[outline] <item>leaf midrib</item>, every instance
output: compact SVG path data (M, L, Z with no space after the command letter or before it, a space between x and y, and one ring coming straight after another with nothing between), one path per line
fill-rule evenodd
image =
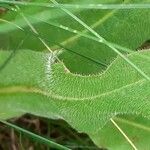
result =
M49 92L42 90L39 88L34 87L20 86L14 86L10 87L0 88L0 94L7 94L22 93L35 93L40 94L44 96L51 97L58 100L61 100L74 101L74 100L79 101L88 100L97 99L104 96L111 94L130 87L146 82L146 80L144 79L143 79L136 81L136 82L125 85L121 87L108 92L103 93L99 95L97 95L90 97L80 98L70 97L66 97L55 94L51 92L47 93Z
M114 10L110 12L105 15L93 24L91 26L92 29L96 28L97 26L102 24L103 23L108 19L116 12L118 11L116 10ZM72 36L61 42L61 45L65 46L66 44L71 43L80 38L82 36L78 34L73 36ZM87 33L89 31L85 29L82 31L80 32L84 33ZM55 44L54 46L50 48L54 49L58 48L57 44L56 46Z

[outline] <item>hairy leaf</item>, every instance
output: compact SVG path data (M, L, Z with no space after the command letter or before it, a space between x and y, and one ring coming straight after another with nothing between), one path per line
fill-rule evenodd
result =
M6 118L10 115L7 113L13 113L17 115L25 113L30 113L45 117L62 118L69 122L72 126L82 132L91 133L95 133L111 118L119 114L140 114L145 117L150 118L150 105L149 101L150 95L149 91L150 86L150 82L145 79L140 75L133 68L120 58L118 58L110 65L106 71L99 75L95 76L83 76L70 73L61 63L56 63L52 65L53 61L53 57L48 53L39 53L26 50L21 50L14 53L9 61L4 61L10 56L10 52L0 51L0 63L5 63L1 69L0 76L0 103L1 101L0 110L1 118ZM150 51L144 51L141 56L137 53L127 56L136 64L148 75L150 74L149 64L150 60L148 59L150 55Z
M84 74L94 74L100 72L105 69L116 56L114 52L104 45L91 39L82 36L76 31L78 30L85 34L90 35L78 22L69 16L59 8L51 8L28 6L20 6L21 11L38 32L39 35L33 34L29 25L20 14L20 11L16 12L8 11L0 20L0 49L15 50L22 48L42 51L46 49L42 42L38 41L41 36L52 50L64 50L59 57L64 63L67 68L61 63L53 64L55 59L51 54L45 53L36 53L28 50L24 51L6 52L0 51L0 104L0 119L6 119L28 113L49 118L60 118L64 119L79 131L88 133L93 140L98 146L114 150L119 149L125 150L132 149L130 145L112 124L109 119L117 115L116 122L139 149L150 149L149 140L149 120L143 119L142 116L149 118L149 108L150 88L149 83L124 61L118 58L100 75L82 76ZM143 43L149 39L149 28L150 21L148 17L149 9L135 9L111 10L79 9L73 8L69 10L82 20L99 34L107 40L131 49L136 50ZM149 51L130 54L129 59L149 76L150 75L149 62ZM122 0L94 0L91 2L91 0L60 0L59 3L74 4L86 4L90 3L96 4L102 3L106 4L125 3L142 3L139 0L127 0L123 2ZM131 116L118 118L118 114L124 114L143 115L138 118ZM143 3L149 3L149 0L144 0ZM16 8L12 5L8 5L11 10L11 7ZM70 71L78 74L68 73ZM35 3L42 2L39 0ZM49 3L48 0L43 1Z

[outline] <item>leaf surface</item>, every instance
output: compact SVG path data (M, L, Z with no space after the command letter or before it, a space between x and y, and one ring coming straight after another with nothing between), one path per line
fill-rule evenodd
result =
M113 150L120 149L124 150L132 148L109 121L110 118L120 114L132 114L141 115L149 119L149 109L150 89L149 82L144 79L133 69L125 62L118 57L108 68L104 73L106 67L111 61L115 59L116 55L111 49L102 44L77 34L61 28L61 24L70 29L78 30L84 33L89 34L80 24L60 9L53 8L33 7L20 7L26 17L30 22L36 28L40 35L53 50L63 50L63 52L59 57L67 67L69 71L61 64L53 64L53 57L47 53L37 53L27 50L23 51L19 50L14 54L10 54L13 52L0 52L0 64L3 64L0 68L0 119L6 119L28 113L49 118L60 118L64 119L79 131L88 133L95 143L101 147L105 147ZM150 29L149 31L150 20L147 16L150 14L149 9L113 10L97 10L75 9L68 9L80 18L103 37L110 41L131 49L135 50L143 43L149 39ZM38 38L30 32L30 28L22 17L16 12L9 12L2 18L11 22L0 23L0 49L5 49L9 50L16 49L23 39L24 43L19 48L26 49L31 49L37 51L45 51L45 48ZM127 117L123 116L119 121L115 120L139 149L146 150L150 150L149 139L149 132L132 125L137 124L149 128L149 121L141 117L137 118ZM141 69L150 77L149 60L149 52L135 53L128 57ZM70 0L72 1L61 0L60 3L79 4L91 3L91 0ZM123 3L122 0L102 0L101 3ZM139 0L133 1L128 0L124 3L141 3ZM96 73L99 75L81 76L85 74L95 74ZM100 3L99 0L93 0L92 3ZM24 29L24 32L17 28L16 25ZM149 0L144 0L142 3L149 3ZM59 46L60 42L64 47L63 49ZM8 62L5 60L10 57ZM98 73L103 71L102 75Z
M121 116L113 119L115 120L115 121L123 131L134 144L135 145L137 149L148 150L150 149L150 143L149 145L150 137L150 121L140 116L129 116L125 115L127 116ZM131 150L133 149L131 146L123 136L111 122L108 122L102 129L95 134L93 135L91 135L91 137L96 144L100 147L102 147L106 148L110 150L118 150L123 149L121 150L126 150L126 149Z
M149 101L150 95L149 91L150 85L149 81L145 80L141 75L123 60L121 58L117 58L109 67L105 72L97 76L83 76L70 73L62 64L58 63L50 64L53 62L52 57L49 53L39 53L26 50L20 50L14 55L1 71L0 76L0 98L1 104L0 108L1 114L1 118L5 118L5 113L10 112L21 114L26 113L31 113L45 117L62 118L69 122L72 126L82 132L91 133L95 133L111 118L118 114L140 114L150 119ZM150 73L149 65L150 59L144 59L150 56L149 50L142 53L142 57L136 52L128 57L137 64L148 76ZM10 54L10 52L1 51L0 60L2 64Z
M71 72L82 74L94 74L100 72L105 69L108 64L113 60L116 55L111 49L104 45L86 38L82 37L79 35L49 24L55 23L59 26L63 25L69 28L80 31L84 33L89 34L78 22L59 9L51 8L46 9L42 7L38 7L33 8L28 6L27 8L21 7L23 12L29 21L32 23L42 37L53 50L62 48L57 44L62 44L66 48L64 52L60 57ZM150 14L149 9L113 10L97 10L73 9L69 10L73 13L110 42L114 42L125 47L135 50L142 44L149 39L149 31L148 27L150 24L150 19L146 17ZM42 43L40 43L37 37L29 33L30 29L25 21L20 17L18 13L14 13L13 17L10 16L12 12L8 15L3 17L8 20L24 28L26 32L24 33L19 30L15 30L12 24L5 23L0 25L1 33L9 32L3 36L1 44L1 48L6 49L15 49L22 38L23 40L25 36L26 38L21 48L23 49L42 50L46 50ZM60 1L60 3L79 4L85 4L85 1ZM115 4L122 3L122 0L106 1L104 0L100 3L117 3ZM124 3L138 3L142 1L132 1L128 0ZM93 63L89 58L96 61L100 63ZM92 3L99 3L99 1L95 0ZM91 3L90 1L86 1L86 4ZM144 0L143 3L148 1ZM85 56L84 59L82 56ZM80 64L80 67L77 65ZM43 2L47 2L46 0ZM74 53L70 52L73 51Z

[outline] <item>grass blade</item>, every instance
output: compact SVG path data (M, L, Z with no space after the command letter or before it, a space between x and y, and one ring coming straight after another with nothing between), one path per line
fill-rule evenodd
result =
M31 132L15 125L6 121L0 120L0 122L8 126L9 127L10 127L16 130L17 131L21 132L27 135L33 139L38 141L50 147L55 148L61 150L70 150L70 149L66 147L56 143L51 140L49 140L45 138Z

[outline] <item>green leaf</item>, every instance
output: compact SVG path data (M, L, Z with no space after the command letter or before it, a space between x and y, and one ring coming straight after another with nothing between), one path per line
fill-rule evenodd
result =
M0 52L0 64L5 64L1 66L0 79L0 99L1 103L0 110L0 118L3 119L19 116L25 113L31 113L35 115L51 118L61 118L66 120L75 128L81 132L85 132L89 134L95 143L101 147L105 147L109 149L131 149L131 146L127 143L122 135L109 123L103 127L108 120L118 114L142 114L149 119L149 82L140 77L137 72L119 58L113 62L104 74L96 76L85 77L67 72L69 71L60 64L55 64L50 68L53 58L50 54L42 53L37 53L25 51L18 51L15 55L10 52ZM60 9L52 8L21 6L21 10L29 21L37 30L39 34L53 50L62 49L59 44L64 45L63 52L59 57L71 72L79 74L94 74L100 72L105 69L108 64L117 56L113 51L104 45L75 33L68 31L68 29L78 30L89 35L89 34L82 26ZM149 39L149 28L150 20L147 16L149 15L149 9L110 10L104 10L68 9L80 18L103 37L110 41L131 49L135 50L144 42ZM3 18L11 22L0 23L0 49L7 49L12 50L19 46L20 40L25 40L20 48L27 49L38 50L43 51L45 48L36 36L32 34L25 20L16 12L9 11ZM135 119L131 117L124 118L120 120L115 120L121 127L137 147L139 149L150 149L148 138L150 134L141 128L132 127L129 123L141 125L147 128L149 125L149 121L141 118ZM134 63L149 76L149 52L137 53L130 56ZM91 0L86 0L79 1L75 0L69 1L63 0L59 3L80 4L89 4ZM122 0L105 0L100 3L122 3ZM17 28L16 25L23 28L24 32ZM61 25L67 26L66 30L62 29ZM132 1L133 4L142 2L141 1ZM99 3L99 0L94 0L92 3ZM142 3L149 3L149 0L144 0ZM132 3L128 0L124 3ZM9 56L10 60L6 61ZM132 136L136 135L136 139ZM48 1L44 0L43 3ZM52 69L51 73L48 72ZM100 95L97 97L94 95ZM35 2L40 2L40 0Z
M48 44L53 50L62 48L57 45L61 43L67 49L65 51L60 57L68 68L72 72L83 74L92 74L100 72L105 69L108 64L113 60L116 55L112 50L104 45L89 39L84 38L79 35L70 32L49 24L57 23L59 27L61 25L65 25L66 27L81 31L85 33L88 33L81 25L72 18L66 14L62 10L54 8L50 8L46 9L43 7L37 8L26 6L26 9L22 8L23 12L28 19L35 27L39 33L42 38L46 40ZM145 9L117 10L99 10L71 9L71 11L85 22L92 28L96 31L103 37L109 41L114 42L125 47L135 50L144 42L149 39L150 32L148 28L150 24L150 19L146 17L150 14L149 9ZM4 49L12 49L16 48L18 43L26 36L28 36L21 47L24 49L41 50L45 50L45 48L34 35L30 35L28 31L30 30L25 21L18 16L13 19L9 19L14 23L20 26L25 28L26 33L23 33L19 30L14 30L14 26L13 28L11 23L10 25L2 24L0 26L1 32L9 30L9 32L3 37L1 46ZM85 4L85 1L60 1L65 3L74 4L74 3L81 4ZM116 3L114 4L122 3L122 0L118 0L108 1L104 0L100 3ZM128 0L124 3L138 3L142 1L134 1ZM88 59L85 59L85 57L95 60L101 63L94 63ZM92 3L99 3L99 1L95 0ZM86 4L91 3L90 1L86 1ZM36 15L35 10L31 10L36 8ZM143 3L148 1L144 0ZM7 47L9 42L9 48ZM74 51L75 53L69 52ZM4 18L7 19L7 16ZM80 67L77 66L80 64ZM85 56L84 58L81 56Z
M17 10L15 11L8 11L2 18L3 20L0 19L0 34L4 35L0 37L1 47L3 49L16 49L16 48L20 42L20 40L25 38L26 37L27 37L22 46L22 48L27 48L35 50L39 50L41 51L45 49L45 48L42 43L40 43L38 38L31 32L30 33L30 28L27 23L22 17ZM22 11L29 20L31 24L35 25L38 29L40 33L44 33L46 29L47 33L46 40L47 38L48 42L52 34L55 34L55 31L58 30L56 27L51 28L51 26L44 23L44 21L54 21L55 19L58 20L61 18L65 18L66 14L59 10L54 8L50 9L49 8L37 7L28 7L22 6L21 9ZM26 31L25 32L21 32L23 31L19 29L22 28ZM74 10L73 12L80 11L78 10ZM41 2L47 2L47 0L45 0ZM38 0L37 3L41 1L39 0ZM9 22L5 22L5 20L7 21ZM32 39L32 43L30 42ZM12 7L15 8L15 7L16 6ZM64 38L64 37L65 36L61 37ZM42 22L41 20L42 18Z
M149 150L150 148L149 140L150 138L150 121L145 118L138 116L139 117L132 116L128 116L124 117L120 116L121 117L114 118L114 119L121 129L125 132L128 137L134 144L139 150ZM93 135L91 135L91 137L99 147L106 147L110 150L131 150L133 149L129 143L127 142L123 136L111 122L108 123L99 131L95 134Z
M52 66L54 59L50 53L43 53L26 50L21 50L13 54L10 60L6 64L6 59L10 56L11 52L1 51L0 54L0 62L1 64L5 62L5 66L1 69L0 76L0 119L6 119L9 115L8 113L17 115L25 113L29 113L40 116L51 118L61 118L65 120L80 132L85 132L89 134L94 134L109 121L109 119L119 114L139 114L150 119L150 110L149 112L150 105L149 101L150 95L149 91L150 86L150 82L143 78L141 75L122 59L118 57L108 68L105 72L97 76L83 76L70 73L61 63L54 63ZM150 60L150 51L145 51L143 52L138 52L128 56L128 58L141 68L148 75L150 75L150 70L149 66Z

